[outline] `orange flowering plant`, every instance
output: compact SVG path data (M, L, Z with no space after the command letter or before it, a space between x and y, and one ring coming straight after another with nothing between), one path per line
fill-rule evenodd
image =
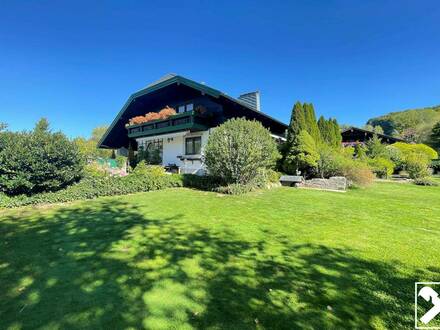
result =
M166 119L171 116L175 115L176 113L175 109L172 108L168 106L164 107L159 113L160 119Z
M168 106L164 107L159 113L155 112L150 112L146 114L144 115L146 116L137 116L130 119L128 125L135 125L144 123L160 119L166 119L176 114L176 110Z

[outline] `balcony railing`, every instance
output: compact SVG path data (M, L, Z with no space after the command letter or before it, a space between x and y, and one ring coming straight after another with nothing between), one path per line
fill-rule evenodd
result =
M174 132L185 130L196 131L206 130L209 128L206 124L204 118L201 117L193 111L174 115L166 119L162 120L157 120L144 123L136 125L131 125L127 127L129 137L132 138L140 137L157 135Z

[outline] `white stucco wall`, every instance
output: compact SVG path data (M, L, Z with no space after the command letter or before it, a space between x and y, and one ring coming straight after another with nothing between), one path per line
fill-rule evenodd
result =
M189 173L203 175L205 172L205 168L201 160L182 160L177 157L180 156L185 156L185 139L189 137L194 137L201 136L202 153L208 139L210 131L206 131L194 132L193 133L187 132L179 132L177 133L136 139L139 145L148 142L149 140L162 139L163 143L163 154L162 158L163 160L162 165L165 166L169 164L176 164L180 169L181 173ZM200 155L189 155L186 157L194 158L201 157L201 153Z

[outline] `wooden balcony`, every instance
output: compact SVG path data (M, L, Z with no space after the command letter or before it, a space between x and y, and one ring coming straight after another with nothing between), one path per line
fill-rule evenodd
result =
M206 124L205 119L200 116L193 111L174 115L164 120L157 120L144 123L136 125L132 125L127 127L128 133L128 137L133 138L158 135L181 131L187 130L194 131L199 131L206 130L210 127Z

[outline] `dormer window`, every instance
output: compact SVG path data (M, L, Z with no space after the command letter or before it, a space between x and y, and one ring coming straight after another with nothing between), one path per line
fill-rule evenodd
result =
M194 104L193 103L189 103L187 104L181 105L177 107L178 111L178 113L182 113L190 111L193 111L194 107Z

